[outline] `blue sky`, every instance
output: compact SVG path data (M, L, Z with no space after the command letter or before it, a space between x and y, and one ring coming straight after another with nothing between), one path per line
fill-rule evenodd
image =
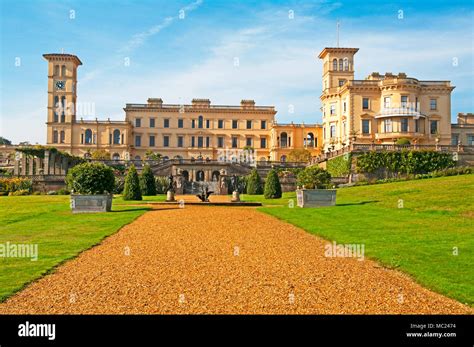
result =
M78 72L78 102L94 106L95 115L84 115L85 120L93 118L123 120L125 103L145 103L148 97L161 97L165 103L190 103L192 98L209 98L213 104L238 104L241 99L254 99L258 105L275 105L278 111L277 118L280 122L320 122L321 64L316 55L325 47L336 45L336 21L341 21L340 46L361 48L355 58L355 79L362 79L372 72L406 72L409 76L424 80L451 80L456 87L452 96L452 120L457 112L474 112L474 5L472 1L267 1L222 1L200 0L172 1L96 1L2 0L0 18L1 58L0 85L0 134L16 143L20 141L44 143L46 134L47 66L42 54L62 51L78 55L83 63ZM180 10L184 10L184 18L180 18ZM22 64L16 66L18 57Z

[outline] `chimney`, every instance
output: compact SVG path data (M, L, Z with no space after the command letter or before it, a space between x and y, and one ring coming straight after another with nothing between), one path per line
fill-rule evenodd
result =
M163 102L161 98L149 98L147 101L149 105L153 107L157 107L161 108L163 104Z
M210 103L211 103L209 99L192 99L192 104L193 108L210 108Z
M244 109L254 109L255 107L255 101L253 100L241 100L241 108Z

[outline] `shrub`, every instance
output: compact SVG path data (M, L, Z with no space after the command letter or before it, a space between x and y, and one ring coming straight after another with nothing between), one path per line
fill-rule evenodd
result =
M349 152L343 155L332 159L327 160L327 170L333 178L334 177L343 177L349 175L350 173L352 161L352 156Z
M247 194L258 195L263 194L263 188L262 184L261 179L256 169L252 169L251 173L250 174L247 179L246 190Z
M127 175L125 179L123 194L123 200L142 200L139 178L138 174L136 170L135 165L132 164L129 169Z
M292 149L288 155L288 161L293 162L309 162L311 159L311 152L306 149L303 148L299 149Z
M321 189L328 188L331 182L331 176L329 172L317 166L311 166L306 168L298 175L297 180L297 185L303 186L308 189Z
M115 194L122 194L124 189L124 182L125 180L123 176L115 176L115 186L113 192Z
M281 186L280 183L276 170L272 169L271 169L268 174L265 183L264 192L264 196L266 199L270 199L281 198L282 194Z
M405 138L401 138L397 140L395 144L398 145L409 145L411 144L409 139Z
M147 196L152 196L156 195L156 185L154 176L152 171L149 165L147 164L146 164L141 174L140 179L140 184L142 195Z
M70 193L70 191L64 188L62 188L58 190L57 193L59 195L69 195Z
M166 194L169 182L168 184L168 178L165 176L157 176L155 179L156 193L159 194Z
M45 194L50 195L58 195L57 191L50 190L52 191L49 191Z
M17 190L13 192L11 192L7 195L12 196L20 196L29 195L30 193L30 191L26 189L19 189L21 190Z
M115 185L115 180L112 168L101 163L93 163L87 162L75 166L71 169L69 171L66 178L67 185L70 191L77 194L97 194L112 193Z
M32 191L32 182L30 179L24 178L0 178L0 190L1 192L5 192L7 194L11 192L14 192L18 190L26 190L30 192Z
M91 158L97 160L110 160L111 157L110 153L105 150L101 149L100 150L96 150L91 153Z

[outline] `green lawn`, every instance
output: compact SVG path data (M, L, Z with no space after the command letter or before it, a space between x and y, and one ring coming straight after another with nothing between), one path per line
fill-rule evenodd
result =
M365 245L365 255L391 268L397 268L409 274L418 282L426 287L470 305L474 306L474 175L457 176L338 189L337 194L337 203L336 207L314 208L288 208L288 199L295 199L294 193L286 194L283 198L270 202L281 206L264 206L259 210L291 223L328 240L340 243L357 243ZM257 196L246 196L246 200L260 200ZM403 199L403 208L398 208L398 199ZM459 255L453 255L453 247L458 247Z
M120 206L114 202L113 213L83 214L71 214L68 196L19 196L17 197L0 197L0 244L9 243L38 244L38 261L32 261L28 258L0 258L0 301L4 301L8 297L32 281L51 271L54 267L68 259L77 256L80 252L97 244L104 238L129 223L149 209L145 206L140 207Z

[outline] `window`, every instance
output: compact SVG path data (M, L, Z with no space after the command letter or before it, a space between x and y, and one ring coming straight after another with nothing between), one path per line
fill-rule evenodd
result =
M135 147L141 147L141 135L136 135L135 138Z
M224 120L220 119L218 121L218 127L219 129L223 129L224 127Z
M203 116L199 116L198 119L198 128L203 128Z
M238 146L238 140L237 136L232 136L232 148L237 148Z
M437 134L438 130L438 121L430 121L430 134Z
M60 69L59 65L55 65L54 68L54 74L55 76L59 76Z
M200 136L198 138L198 148L202 148L203 146L203 138L204 137Z
M251 120L247 120L246 123L246 129L252 129L252 122Z
M54 99L54 122L58 122L59 120L58 115L58 111L60 107L59 101L59 97L57 96L55 96ZM59 69L59 66L58 67Z
M468 134L467 137L467 145L472 146L474 146L474 135L472 134Z
M260 140L260 148L266 148L266 139L265 137L261 137Z
M336 136L336 127L333 123L331 126L330 124L330 138L335 138Z
M223 148L224 146L224 137L220 136L218 138L218 146L219 148Z
M415 111L418 111L418 97L416 97L415 102Z
M392 120L390 119L385 119L384 122L384 132L387 133L391 133L392 131Z
M334 115L336 112L336 105L337 104L333 103L331 104L330 105L330 115Z
M391 106L391 98L389 97L384 97L384 108L390 108Z
M181 117L179 120L178 118L178 128L183 128L184 126L184 121Z
M408 132L408 118L402 118L401 121L401 132Z
M113 132L113 144L120 144L120 131L119 129L115 129Z
M459 139L459 134L452 134L451 143L451 145L458 145Z
M193 135L191 138L191 147L195 147L195 138Z
M85 132L85 144L92 144L92 133L91 129L87 129Z
M168 135L164 135L163 138L163 147L169 147L169 137Z
M62 65L61 70L61 74L63 77L66 76L66 66L64 65Z
M238 120L232 120L232 129L237 129L238 127Z
M408 96L401 96L401 108L407 108L408 106Z
M415 132L418 133L420 132L420 126L419 119L415 119Z
M178 136L177 141L177 147L184 147L184 140L183 136Z
M154 128L155 126L155 118L150 118L150 126L149 124L150 128Z
M210 146L210 138L208 135L206 138L206 148L209 148Z
M191 126L193 128L195 128L195 121L193 118Z
M56 131L53 131L53 143L58 143L58 131L54 130Z
M154 147L155 145L155 137L154 135L150 135L149 138L149 145L150 147Z
M168 119L164 119L164 128L169 128L170 126L170 120Z
M63 96L61 98L61 122L65 123L65 118L66 102L66 98L67 97Z
M346 81L345 79L341 79L338 81L339 87L342 87Z
M208 119L206 119L206 128L208 128L209 130L210 126L210 120Z
M337 59L333 59L333 71L337 71Z
M251 137L247 137L246 140L246 146L251 147L252 145L252 139Z
M261 120L261 129L266 129L266 121L265 120Z
M348 58L344 58L343 61L344 67L344 71L349 71L349 62Z
M430 99L430 110L437 110L437 99Z
M346 112L347 110L347 104L344 100L343 107L343 112Z
M369 98L363 98L362 107L363 105L363 110L368 110L370 105L369 100Z
M286 132L282 132L280 135L280 147L282 148L286 148L288 145L288 136Z
M135 127L141 127L141 118L136 118L135 121Z
M343 59L339 59L339 70L342 71L343 71Z

